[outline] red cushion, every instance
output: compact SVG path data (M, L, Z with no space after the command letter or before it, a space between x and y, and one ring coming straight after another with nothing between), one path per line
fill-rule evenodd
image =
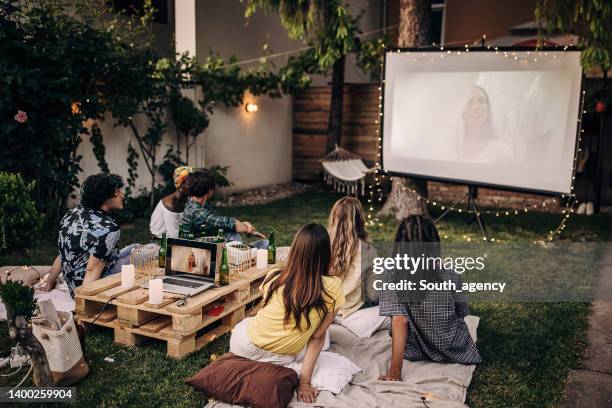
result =
M298 385L298 376L294 370L269 363L257 362L230 353L226 353L218 359L201 370L185 382L207 395L225 403L248 406L255 408L285 408L293 398L294 391Z

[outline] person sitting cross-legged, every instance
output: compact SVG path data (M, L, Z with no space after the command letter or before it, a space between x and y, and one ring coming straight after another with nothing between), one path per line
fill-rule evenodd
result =
M453 290L425 291L413 295L411 291L403 294L399 291L386 290L380 294L380 316L391 316L392 356L387 374L380 376L379 381L401 381L403 360L416 361L426 360L446 363L477 364L482 360L474 341L470 335L464 317L470 314L466 295ZM395 238L395 254L403 253L411 257L440 258L440 238L434 223L429 217L417 216L408 216L398 227ZM460 287L461 279L455 271L437 267L430 269L421 269L408 272L404 270L386 272L395 282L403 278L418 282L423 278L430 282L451 280Z
M131 245L119 251L117 247L120 236L120 226L111 214L123 208L124 204L123 182L120 176L101 173L96 175L89 176L85 181L81 190L81 204L67 211L61 221L58 242L61 261L61 270L73 299L75 288L81 285L90 283L102 277L120 272L122 265L129 263L129 257L131 250L136 244Z
M194 172L190 175L190 184L189 191L190 197L185 207L181 220L181 225L193 233L196 237L201 235L210 236L216 236L221 229L228 241L241 241L240 233L252 234L256 232L256 228L250 223L246 221L241 221L234 217L228 216L222 216L217 213L209 203L216 189L216 183L213 173L207 169L201 169ZM259 248L267 248L268 244L268 240L260 240L250 244Z

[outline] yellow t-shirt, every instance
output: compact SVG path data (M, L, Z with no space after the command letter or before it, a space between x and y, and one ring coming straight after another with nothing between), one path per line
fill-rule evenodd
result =
M306 345L323 318L316 309L311 310L310 316L311 327L307 330L306 319L302 317L302 332L297 328L293 316L285 327L284 322L285 309L282 295L283 285L275 291L267 305L260 309L255 317L248 321L247 331L249 338L253 344L264 350L278 354L286 354L291 355L299 353ZM337 277L323 276L323 285L329 297L326 296L326 304L329 311L335 311L345 303L341 280ZM268 288L275 278L268 281L262 289L265 298Z

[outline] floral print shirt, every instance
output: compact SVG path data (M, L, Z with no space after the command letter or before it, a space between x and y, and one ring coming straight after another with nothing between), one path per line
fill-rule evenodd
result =
M102 276L108 274L118 257L117 243L120 237L120 227L111 215L101 210L93 210L82 206L78 206L69 210L61 220L59 233L58 244L62 265L62 271L71 295L74 299L74 289L82 284L84 278L89 257L94 256L106 264Z

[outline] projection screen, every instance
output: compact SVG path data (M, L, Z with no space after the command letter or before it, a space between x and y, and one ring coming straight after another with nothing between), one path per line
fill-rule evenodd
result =
M382 154L382 167L392 174L477 185L554 194L570 192L581 96L581 70L578 51L503 51L438 51L386 52L385 59L384 104Z

